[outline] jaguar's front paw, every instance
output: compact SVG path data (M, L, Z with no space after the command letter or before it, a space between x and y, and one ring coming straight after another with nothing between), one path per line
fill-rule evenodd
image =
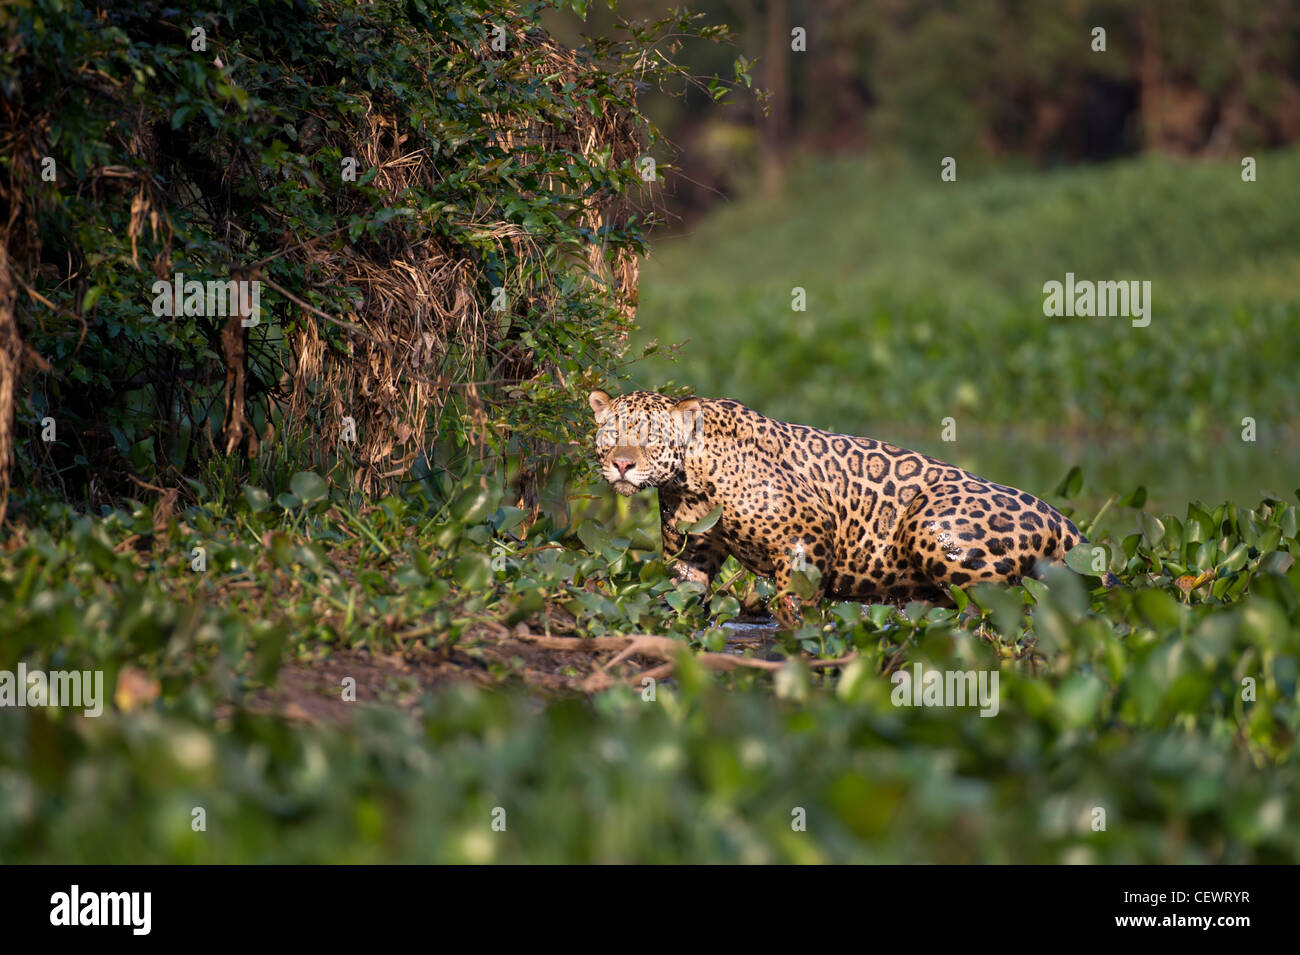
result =
M781 594L777 598L774 610L774 614L779 628L785 630L797 630L803 623L801 606L798 598L791 594Z

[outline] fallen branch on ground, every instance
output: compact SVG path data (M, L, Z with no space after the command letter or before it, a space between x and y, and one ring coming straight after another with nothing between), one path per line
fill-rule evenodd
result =
M699 664L710 670L731 671L740 668L762 669L770 672L779 670L786 665L786 661L762 660L722 653L704 652L693 653L683 641L670 637L647 634L637 634L618 637L570 638L537 635L520 631L513 634L517 639L545 649L575 652L596 652L617 651L616 655L591 674L583 684L583 689L590 692L606 688L616 681L607 672L613 667L636 655L666 661L660 665L625 680L633 685L639 685L644 678L660 679L671 674L681 653L690 653ZM845 665L858 656L856 650L846 656L831 660L816 660L807 662L810 668L818 669Z

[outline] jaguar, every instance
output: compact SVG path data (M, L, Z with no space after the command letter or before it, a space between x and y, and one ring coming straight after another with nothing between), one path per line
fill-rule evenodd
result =
M674 398L643 390L615 397L596 389L588 398L596 422L596 450L602 476L618 493L629 496L649 487L658 491L663 551L677 578L709 585L728 556L758 576L774 579L779 595L777 620L796 621L802 611L791 587L793 574L801 570L814 585L811 597L902 604L915 600L952 606L951 585L964 586L984 581L1012 584L1058 561L1086 538L1066 516L1033 494L982 478L962 468L892 444L768 418L732 399Z

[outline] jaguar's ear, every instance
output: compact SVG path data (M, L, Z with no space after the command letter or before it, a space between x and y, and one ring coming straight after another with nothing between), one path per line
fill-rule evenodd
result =
M702 411L702 405L699 399L695 397L690 397L677 402L674 407L674 412L683 414L690 413L697 415Z
M594 414L596 423L601 424L608 416L610 412L609 407L612 399L604 390L594 390L589 394L588 401L591 408Z
M673 407L671 413L676 431L677 442L683 445L688 445L692 442L702 418L703 409L700 400L694 396L677 402Z

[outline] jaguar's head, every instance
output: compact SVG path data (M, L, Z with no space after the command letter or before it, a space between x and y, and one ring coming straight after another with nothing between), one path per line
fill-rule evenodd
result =
M596 426L596 450L603 477L622 495L629 496L646 487L659 487L678 479L683 472L685 455L688 445L698 438L702 415L702 403L694 397L679 401L651 392L633 392L614 398L598 389L589 395L589 403L594 413Z

